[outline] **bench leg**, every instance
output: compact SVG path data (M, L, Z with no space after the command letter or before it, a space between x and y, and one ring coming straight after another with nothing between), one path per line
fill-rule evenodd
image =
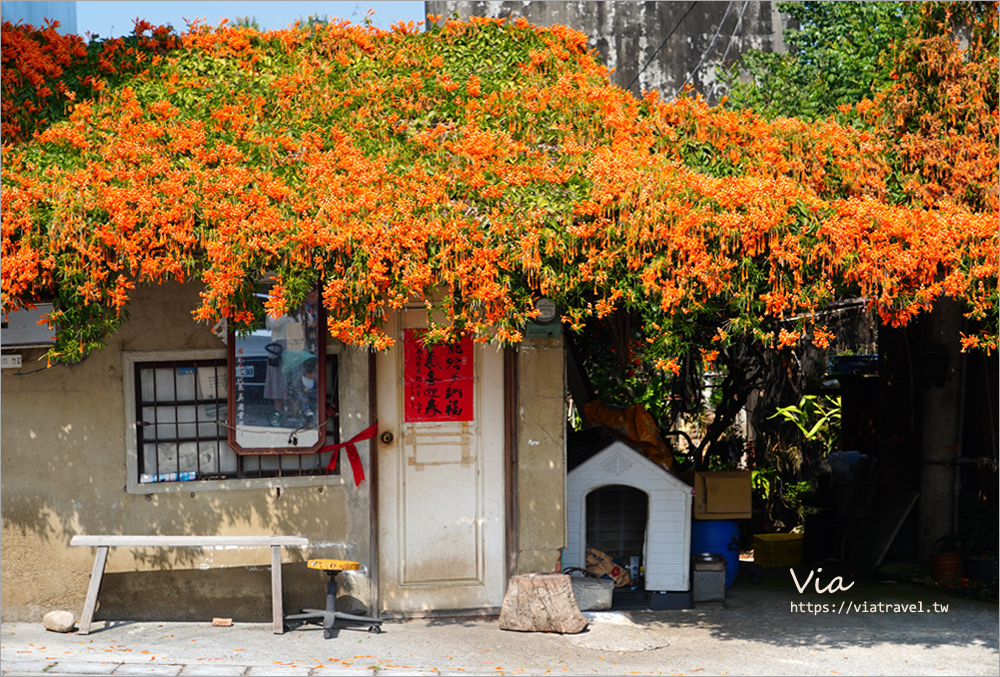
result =
M281 546L271 546L271 563L272 597L273 631L276 634L283 634L284 630L283 605L283 595L281 565Z
M109 546L98 546L90 582L78 634L84 635L89 634L94 614L108 554Z

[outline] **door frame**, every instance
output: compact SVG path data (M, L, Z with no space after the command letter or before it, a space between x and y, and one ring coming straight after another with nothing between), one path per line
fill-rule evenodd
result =
M377 432L368 442L369 448L369 499L370 555L369 578L371 586L370 596L371 602L370 616L377 616L380 608L379 581L379 569L378 515L379 495L378 489L379 483L378 460L378 437L382 432L376 428ZM376 356L375 351L368 351L368 362L369 425L377 425L378 397L377 389Z
M509 579L518 572L518 555L519 511L517 486L518 452L517 436L518 378L519 347L503 348L504 453L505 551L505 575L502 588L505 594ZM379 543L379 496L378 439L382 431L378 429L376 436L369 440L369 476L370 577L372 607L370 613L377 616L381 609L379 578L380 574ZM368 362L369 424L376 425L378 408L378 381L376 352L370 350ZM463 612L465 616L477 615L473 612ZM491 609L483 613L492 613Z
M519 349L515 347L503 349L504 423L505 438L504 443L505 519L506 574L504 592L506 592L506 584L518 571L518 529L519 525L518 478L518 381L518 361Z

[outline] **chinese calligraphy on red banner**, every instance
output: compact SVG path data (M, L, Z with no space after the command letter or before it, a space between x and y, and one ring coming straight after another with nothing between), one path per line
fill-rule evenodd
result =
M429 348L423 345L419 336L419 330L407 329L404 333L404 377L405 422L445 421L473 421L473 352L471 339L463 338L458 344L442 344Z

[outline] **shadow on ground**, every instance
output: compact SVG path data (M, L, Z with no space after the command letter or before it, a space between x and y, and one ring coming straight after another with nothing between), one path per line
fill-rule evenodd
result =
M632 611L636 623L664 629L694 627L709 631L717 640L754 642L784 647L810 647L835 649L866 648L887 644L928 648L948 645L998 648L996 603L950 596L934 587L880 580L868 574L843 569L796 567L794 579L789 569L767 569L762 581L756 586L741 578L726 593L725 608L672 611Z

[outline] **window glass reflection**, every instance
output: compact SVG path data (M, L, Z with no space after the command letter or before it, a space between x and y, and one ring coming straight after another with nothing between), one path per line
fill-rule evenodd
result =
M231 404L235 432L233 441L238 451L259 450L305 451L322 442L326 416L321 404L324 400L323 365L324 360L317 293L312 291L302 305L279 317L270 317L263 311L263 301L267 296L267 289L263 287L257 295L259 303L256 328L246 336L233 336L232 359L234 394Z

